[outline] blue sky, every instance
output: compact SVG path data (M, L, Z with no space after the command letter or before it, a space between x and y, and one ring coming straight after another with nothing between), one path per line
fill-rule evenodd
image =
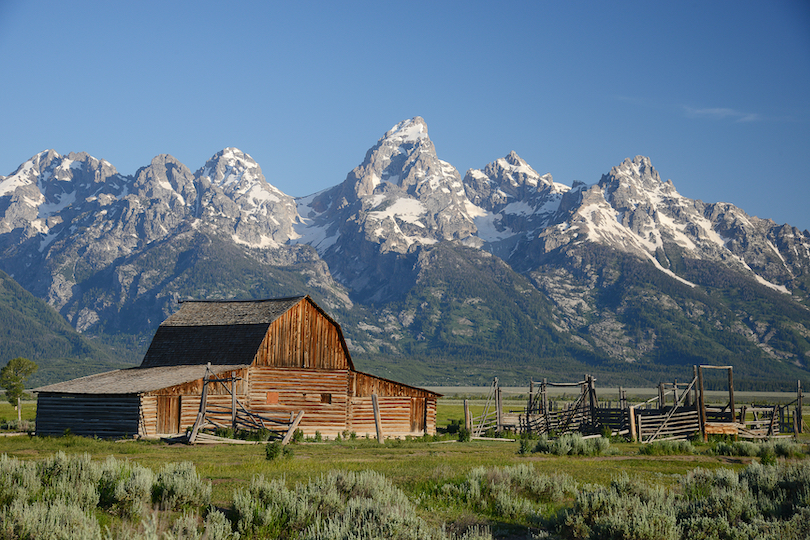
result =
M680 194L709 202L728 201L757 216L810 230L810 2L803 0L704 2L452 2L448 1L414 2L121 2L0 0L0 174L6 175L38 151L51 148L62 154L80 150L110 161L122 174L132 174L158 154L170 153L194 171L225 146L236 146L258 160L268 181L292 196L306 195L340 183L383 133L401 120L422 115L440 157L459 169L480 168L514 150L539 172L569 186L575 180L593 183L628 156L648 155L664 179L672 179Z

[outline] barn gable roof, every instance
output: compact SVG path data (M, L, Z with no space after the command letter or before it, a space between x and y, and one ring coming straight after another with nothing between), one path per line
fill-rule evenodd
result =
M141 368L197 364L225 365L250 364L256 355L270 325L291 308L306 299L310 301L308 296L296 296L287 298L241 301L183 301L179 310L164 321L159 327L141 364Z

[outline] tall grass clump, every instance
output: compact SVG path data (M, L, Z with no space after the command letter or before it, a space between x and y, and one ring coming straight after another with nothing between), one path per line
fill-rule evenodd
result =
M589 456L598 455L606 452L610 447L610 443L609 439L600 437L585 439L577 433L563 435L556 439L550 439L545 435L541 436L534 448L534 453L546 453L561 456L569 455L580 456Z

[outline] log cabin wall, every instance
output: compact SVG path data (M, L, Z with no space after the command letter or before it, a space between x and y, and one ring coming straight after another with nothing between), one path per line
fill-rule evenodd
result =
M285 368L255 367L250 370L249 410L263 416L289 417L290 413L296 413L303 410L305 414L298 428L307 436L313 436L317 430L325 437L332 438L347 430L348 382L348 370L320 370Z
M139 435L144 436L152 436L182 433L193 426L198 414L203 386L203 378L182 384L161 389L144 394L141 399L142 426ZM222 412L209 416L222 425L230 425L231 419L230 411L232 402L230 391L230 383L210 383L208 391L208 403L220 407L211 407ZM248 369L223 372L210 377L214 379L238 378L235 385L236 397L243 404L247 403ZM177 421L173 422L166 415L177 416ZM166 427L174 428L165 432ZM174 406L178 407L175 413Z
M105 438L139 434L139 396L135 394L74 394L40 393L37 400L36 431L37 436L62 436L67 429L73 434L85 436L95 436Z
M376 436L376 427L374 420L371 395L377 394L383 433L387 437L400 437L410 435L436 434L436 394L428 391L359 372L351 372L349 381L351 398L348 418L349 430L363 436L367 433Z

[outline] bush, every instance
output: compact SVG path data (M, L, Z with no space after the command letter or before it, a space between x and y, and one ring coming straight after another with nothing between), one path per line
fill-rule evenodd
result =
M614 479L609 487L593 487L579 492L574 508L567 515L563 530L571 539L604 538L641 539L652 538L751 539L807 538L810 533L810 464L763 466L755 463L740 472L724 469L713 471L698 468L681 477L678 490L667 490L631 480L626 474Z
M540 437L535 446L533 451L536 453L547 453L561 456L568 455L572 455L589 456L602 454L610 448L610 441L601 437L595 438L585 439L577 433L563 435L556 439L550 439L544 435Z
M275 441L265 445L266 459L271 461L282 457L287 458L292 457L293 453L292 449L288 446L283 444L279 441Z
M333 471L305 484L297 484L292 490L279 480L266 481L261 475L253 479L249 488L237 490L232 508L238 531L248 536L274 538L329 539L361 539L388 538L398 540L444 540L448 538L443 530L431 527L416 515L415 507L400 489L394 486L381 474L371 471L354 472ZM467 536L469 540L490 540L491 536L480 534Z
M640 454L645 455L687 455L695 453L695 449L689 440L669 440L667 441L657 441L647 444L642 445L639 451Z
M99 500L99 507L119 516L132 519L138 518L141 514L150 500L155 476L151 470L142 466L124 461L119 461L110 456L102 466L101 476L98 482Z
M461 427L458 431L458 441L461 442L470 442L471 440L471 432L468 428L464 427Z
M26 540L48 539L57 540L68 540L101 539L101 533L97 520L88 512L75 505L58 500L51 503L35 502L28 504L22 501L14 501L11 505L0 509L0 537L4 538Z
M199 477L193 464L188 462L170 463L162 467L152 488L152 498L155 503L159 503L165 509L177 510L183 508L195 506L206 506L210 503L211 491L211 484Z

